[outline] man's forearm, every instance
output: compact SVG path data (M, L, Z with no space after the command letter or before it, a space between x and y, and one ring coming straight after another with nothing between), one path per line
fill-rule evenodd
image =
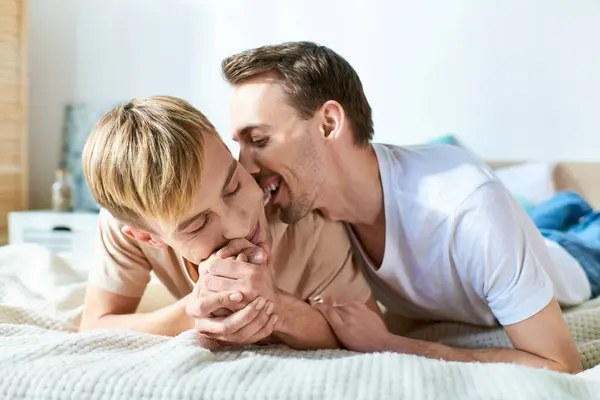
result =
M306 349L315 349L336 348L340 347L335 335L326 320L320 312L305 302L285 292L279 292L280 304L277 305L276 313L280 316L280 320L276 326L273 336L292 348L305 350Z
M433 359L442 359L447 361L464 362L507 363L511 363L540 368L547 368L555 371L572 373L577 372L566 366L559 363L521 350L492 348L490 349L466 349L454 348L440 344L402 337L390 334L387 349L391 351L422 356Z
M186 304L184 298L170 305L155 311L147 313L119 314L108 314L98 318L88 319L84 317L80 330L86 330L104 328L115 328L159 335L171 336L175 336L194 327L194 321L186 313L185 308Z

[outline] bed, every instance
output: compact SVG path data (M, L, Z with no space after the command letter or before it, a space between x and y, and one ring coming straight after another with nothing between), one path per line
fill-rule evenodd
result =
M572 190L579 193L596 209L600 209L600 163L594 162L536 162L525 160L518 161L494 160L490 160L486 163L496 170L509 167L516 167L526 165L536 165L540 167L547 167L550 174L549 178L556 191L567 190Z
M569 375L508 364L485 365L472 363L453 363L400 354L358 354L342 350L309 352L292 351L284 346L259 347L253 346L211 352L198 347L193 331L171 338L113 330L76 333L81 313L87 272L80 264L35 245L0 246L0 399L314 399L400 399L509 398L513 399L582 398L600 398L600 325L600 300L595 300L565 312L565 317L578 344L586 371L577 375ZM465 347L504 347L511 345L501 329L483 329L459 324L445 323L415 328L396 317L387 315L390 328L398 332L407 332L414 337ZM600 171L598 164L573 168L569 165L569 184L579 184L595 205L600 199L589 184ZM155 309L173 300L162 285L153 282L144 295L140 311ZM507 163L493 163L498 168Z

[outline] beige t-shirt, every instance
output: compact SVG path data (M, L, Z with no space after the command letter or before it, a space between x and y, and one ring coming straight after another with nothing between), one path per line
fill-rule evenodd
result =
M305 301L314 302L320 297L327 297L340 302L355 300L367 301L372 293L360 270L354 262L349 238L342 224L329 221L317 213L312 213L298 222L288 225L280 222L276 213L270 213L268 218L273 240L270 266L273 270L274 283L279 288ZM141 297L150 279L151 270L176 298L183 298L192 291L194 283L187 269L194 266L171 248L161 249L141 243L120 231L123 225L106 210L101 210L99 221L99 240L90 274L90 284L114 293L131 297Z

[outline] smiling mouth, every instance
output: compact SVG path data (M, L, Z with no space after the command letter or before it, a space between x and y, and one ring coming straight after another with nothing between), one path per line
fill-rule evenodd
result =
M278 192L281 182L281 177L277 176L274 176L261 183L261 188L263 192L263 204L266 205L273 200L274 200Z

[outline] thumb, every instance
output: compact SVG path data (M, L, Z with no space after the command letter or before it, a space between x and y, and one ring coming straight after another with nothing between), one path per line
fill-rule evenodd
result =
M325 303L318 303L313 306L325 317L325 318L332 328L336 330L343 326L343 321L337 311L335 307Z
M244 254L247 258L248 262L253 263L251 264L266 265L267 263L267 253L262 248L256 247L248 248L243 250L241 254Z

